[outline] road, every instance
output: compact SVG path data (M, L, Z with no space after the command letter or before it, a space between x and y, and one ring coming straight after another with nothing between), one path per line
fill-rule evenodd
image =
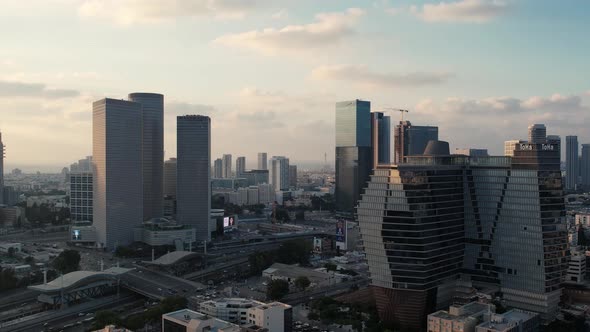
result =
M135 264L135 270L129 272L122 276L121 279L123 286L133 291L150 298L159 300L176 294L184 296L189 296L196 293L198 289L204 289L204 285L196 282L168 275L161 272L151 270Z

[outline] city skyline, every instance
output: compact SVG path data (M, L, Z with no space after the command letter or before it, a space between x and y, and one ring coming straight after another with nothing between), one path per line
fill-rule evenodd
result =
M212 118L212 154L244 155L252 162L258 150L267 151L269 155L284 155L284 146L290 146L289 158L299 165L309 162L323 163L324 152L334 164L334 102L359 98L373 102L375 112L389 106L410 109L405 118L418 125L437 125L442 139L452 141L451 151L458 147L487 148L491 155L502 155L502 144L508 137L525 139L519 124L544 123L560 136L577 135L580 143L590 142L590 135L582 125L589 120L590 87L580 71L589 52L583 31L588 30L584 14L590 4L522 1L496 1L489 5L480 0L360 3L352 1L328 2L256 1L249 8L216 0L200 7L182 7L188 2L180 1L177 8L161 11L164 1L154 1L144 8L136 8L138 1L74 1L36 2L37 11L23 10L25 5L16 2L3 4L0 27L14 31L6 40L0 53L0 125L7 148L6 171L16 167L29 171L58 171L65 164L91 153L91 102L100 98L122 96L131 90L166 94L164 129L165 158L175 157L175 116L187 114L203 114ZM107 50L122 50L116 61L104 61Z

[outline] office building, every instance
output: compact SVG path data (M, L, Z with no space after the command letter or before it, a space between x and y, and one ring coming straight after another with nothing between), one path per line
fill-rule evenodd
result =
M585 284L586 270L586 251L579 247L573 247L570 249L570 253L571 253L566 276L564 282L581 285Z
M389 116L385 116L383 112L371 112L371 144L373 148L373 165L382 164L387 164L391 162L391 120Z
M295 165L289 165L289 187L296 189L297 187L297 166Z
M70 189L70 217L72 221L93 221L93 173L90 171L78 171L76 172L70 173L69 177Z
M509 140L504 142L504 156L514 156L514 152L516 148L516 146L527 142L524 140Z
M357 100L338 102L335 108L336 138L336 159L335 190L336 210L348 213L352 213L360 197L362 190L369 178L372 167L371 128L371 122L370 101Z
M476 327L475 332L536 332L540 331L541 319L537 313L528 311L516 309L511 310L501 314L492 314L489 320L480 324Z
M205 314L186 309L182 309L174 312L167 313L162 316L162 332L204 332L208 331L223 332L240 332L239 326L235 324L219 319L211 317Z
M448 311L444 310L440 310L428 315L427 324L427 332L475 332L476 326L488 318L491 313L495 312L495 306L492 304L487 304L475 302L473 302L463 305L451 305Z
M232 155L230 154L224 154L222 157L222 178L231 178L232 176Z
M579 149L577 136L566 136L566 164L565 187L566 190L576 190L577 188L579 157L578 153Z
M177 116L177 220L179 224L193 226L196 230L196 241L210 240L209 221L210 217L211 197L210 157L211 153L211 121L209 117L197 115Z
M87 172L92 171L92 156L87 156L86 158L78 160L78 161L70 165L69 170L71 172Z
M196 229L189 225L181 225L172 220L165 218L152 218L134 229L134 240L137 242L142 242L150 246L175 245L180 245L183 249L191 247L196 241Z
M399 164L404 162L404 157L416 155L422 155L429 141L438 141L438 127L434 126L414 126L408 121L400 122L395 128L394 134L395 140L394 163Z
M248 319L249 323L264 328L268 329L268 331L279 332L291 332L293 323L293 311L291 306L280 302L273 302L268 304L261 304L250 309L248 313Z
M412 329L423 329L427 314L449 304L457 280L460 276L474 284L483 283L498 286L508 306L539 312L548 320L556 315L568 261L565 215L558 147L546 144L517 144L513 157L420 156L406 158L406 163L397 165L380 165L375 169L357 210L359 223L372 281L372 287L381 319Z
M0 131L0 205L5 203L4 202L4 163L5 151L5 147L2 141L2 134Z
M551 144L556 146L559 147L559 148L561 152L561 139L559 135L547 135L546 139L548 144Z
M241 174L241 177L246 179L249 186L257 185L265 183L269 183L269 171L267 170L249 170Z
M19 197L20 193L12 186L4 186L3 193L4 204L8 206L12 206L16 205L19 201Z
M164 162L164 197L176 197L177 183L177 158L171 158Z
M164 95L155 93L132 93L128 97L130 101L141 104L142 108L142 153L143 157L142 164L143 194L143 218L146 220L163 216L163 188L164 138Z
M223 163L221 158L217 158L214 162L214 168L213 166L214 172L214 178L219 179L223 178Z
M133 242L133 229L143 221L142 150L142 108L141 104L129 101L106 98L93 103L93 221L97 234L97 244L101 247L112 249L119 245L127 245Z
M590 189L590 144L582 144L581 151L581 160L580 167L581 183L582 187L586 190Z
M236 162L236 177L242 177L242 175L246 170L246 158L242 156L241 157L237 157Z
M259 152L258 155L258 161L257 165L258 165L257 169L262 170L266 170L268 169L267 164L268 159L267 158L267 153L263 152Z
M454 152L455 155L463 155L473 157L487 157L488 155L488 150L486 149L463 148L456 148Z
M269 171L270 183L273 187L275 191L289 190L289 159L283 156L273 156L270 161L270 169Z
M539 144L547 142L546 128L544 124L533 124L528 127L528 142L532 144Z

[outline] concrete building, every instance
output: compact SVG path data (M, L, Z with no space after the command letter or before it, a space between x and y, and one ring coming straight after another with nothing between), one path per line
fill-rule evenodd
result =
M14 227L17 223L19 217L24 214L24 209L14 206L0 206L0 228L7 228Z
M93 221L93 173L90 171L79 171L77 172L70 173L70 217L72 221Z
M504 142L504 156L514 156L514 152L516 148L516 146L527 142L523 140L509 140Z
M533 124L528 127L528 142L532 144L539 144L547 142L546 128L544 124Z
M165 197L176 197L177 183L177 158L171 158L164 162L164 191L163 193Z
M70 237L69 242L76 244L83 244L89 246L95 246L97 240L97 236L96 227L91 224L93 223L87 222L76 222L69 226L69 231Z
M262 184L265 183L269 184L269 171L267 170L249 170L249 171L242 172L241 177L247 179L247 183L249 186Z
M271 280L278 280L276 279L284 280L293 285L296 279L301 276L305 276L312 282L311 286L327 286L338 283L342 280L342 275L327 272L324 268L317 269L313 269L302 267L295 265L290 265L279 263L273 263L270 267L263 271L262 276Z
M488 151L487 149L483 149L465 148L456 148L454 152L455 155L463 155L473 157L485 157L489 156Z
M268 331L279 332L291 332L293 323L293 310L291 306L280 302L271 302L273 303L259 305L252 308L248 311L248 322L257 326L268 329Z
M585 227L589 227L590 225L590 214L582 213L577 213L575 216L575 225L581 225Z
M517 309L513 309L502 314L492 314L489 321L482 323L476 327L476 332L536 332L540 331L540 323L541 321L539 315L533 312Z
M236 177L242 177L242 175L246 170L246 158L242 156L236 158Z
M578 153L579 149L577 136L566 136L566 161L565 190L573 190L577 189L578 179L579 169L578 171L579 161L579 157Z
M198 311L204 314L236 324L240 325L244 325L249 323L248 315L249 309L260 305L264 305L265 303L251 299L239 298L222 298L218 299L205 301L200 303L198 307Z
M211 317L205 314L186 309L182 309L174 312L167 313L162 316L162 331L167 332L240 332L240 329L238 325L219 319Z
M268 184L260 184L258 186L259 204L269 204L273 202L274 200L274 191L272 185Z
M289 165L289 187L292 188L296 189L297 187L297 166L295 165Z
M376 168L358 208L357 213L371 277L371 284L381 318L408 328L423 329L427 314L448 304L457 280L460 276L476 285L481 283L498 285L508 306L541 313L549 321L556 315L561 294L561 286L567 270L567 233L558 148L547 144L522 144L517 146L513 157L479 157L475 159L463 156L408 157L406 163L398 165L381 165ZM551 196L542 195L548 191L552 192ZM444 202L437 198L444 194Z
M391 152L392 148L391 141L391 119L389 116L385 116L383 112L371 112L371 145L373 148L373 165L382 164L387 164L391 162Z
M372 167L371 132L371 105L369 101L364 101L358 100L337 102L335 108L336 138L336 159L335 190L336 210L347 213L352 213L357 203L361 196L362 190L369 178Z
M163 193L164 133L164 95L155 93L130 93L128 99L141 105L142 111L142 170L143 192L143 219L147 220L158 217L162 217L163 213Z
M213 178L219 179L223 178L223 162L221 158L217 158L214 162L213 171L214 169L213 174L214 174Z
M495 312L495 306L491 304L487 304L475 302L473 302L463 305L451 305L448 311L442 310L429 314L427 320L427 332L475 332L476 326L482 322L489 319L490 315Z
M267 164L268 159L267 157L267 153L265 152L259 152L258 155L258 161L257 165L258 165L257 169L260 170L266 170L268 169Z
M410 123L410 121L403 121L396 126L394 131L395 141L394 163L399 164L404 162L404 157L423 154L429 141L438 141L438 127L434 126L415 126Z
M196 241L196 233L195 229L189 225L182 225L178 224L174 221L164 218L153 218L147 221L146 221L140 226L135 228L134 233L134 238L136 242L142 242L151 246L172 245L179 244L184 246L182 247L189 247L189 244L194 244Z
M578 247L570 248L570 254L571 254L565 279L566 283L580 284L581 285L585 283L586 267L586 256L585 251Z
M289 159L283 156L273 156L270 161L270 170L269 174L270 180L269 182L273 187L275 191L289 190Z
M5 151L5 147L2 141L2 134L0 131L0 204L4 204L4 163Z
M581 183L582 187L586 190L590 189L590 144L582 144L581 151L581 160L580 167Z
M177 220L179 224L190 225L196 229L196 237L198 241L210 240L210 232L209 225L211 201L211 179L210 175L211 155L211 121L209 117L197 115L186 115L177 117Z
M129 245L133 240L133 228L141 224L143 220L142 150L142 108L141 104L129 101L106 98L93 103L93 220L97 233L97 241L99 246L112 249L119 245Z
M224 154L222 157L222 178L232 178L232 155L230 154Z

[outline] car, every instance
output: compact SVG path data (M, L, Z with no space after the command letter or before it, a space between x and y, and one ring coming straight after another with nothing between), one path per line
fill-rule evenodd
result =
M49 324L50 323L46 322L43 324L43 327L47 327Z
M81 313L78 313L78 317L81 317L87 315L83 312L79 312Z
M163 290L161 288L157 288L157 290L161 292Z

